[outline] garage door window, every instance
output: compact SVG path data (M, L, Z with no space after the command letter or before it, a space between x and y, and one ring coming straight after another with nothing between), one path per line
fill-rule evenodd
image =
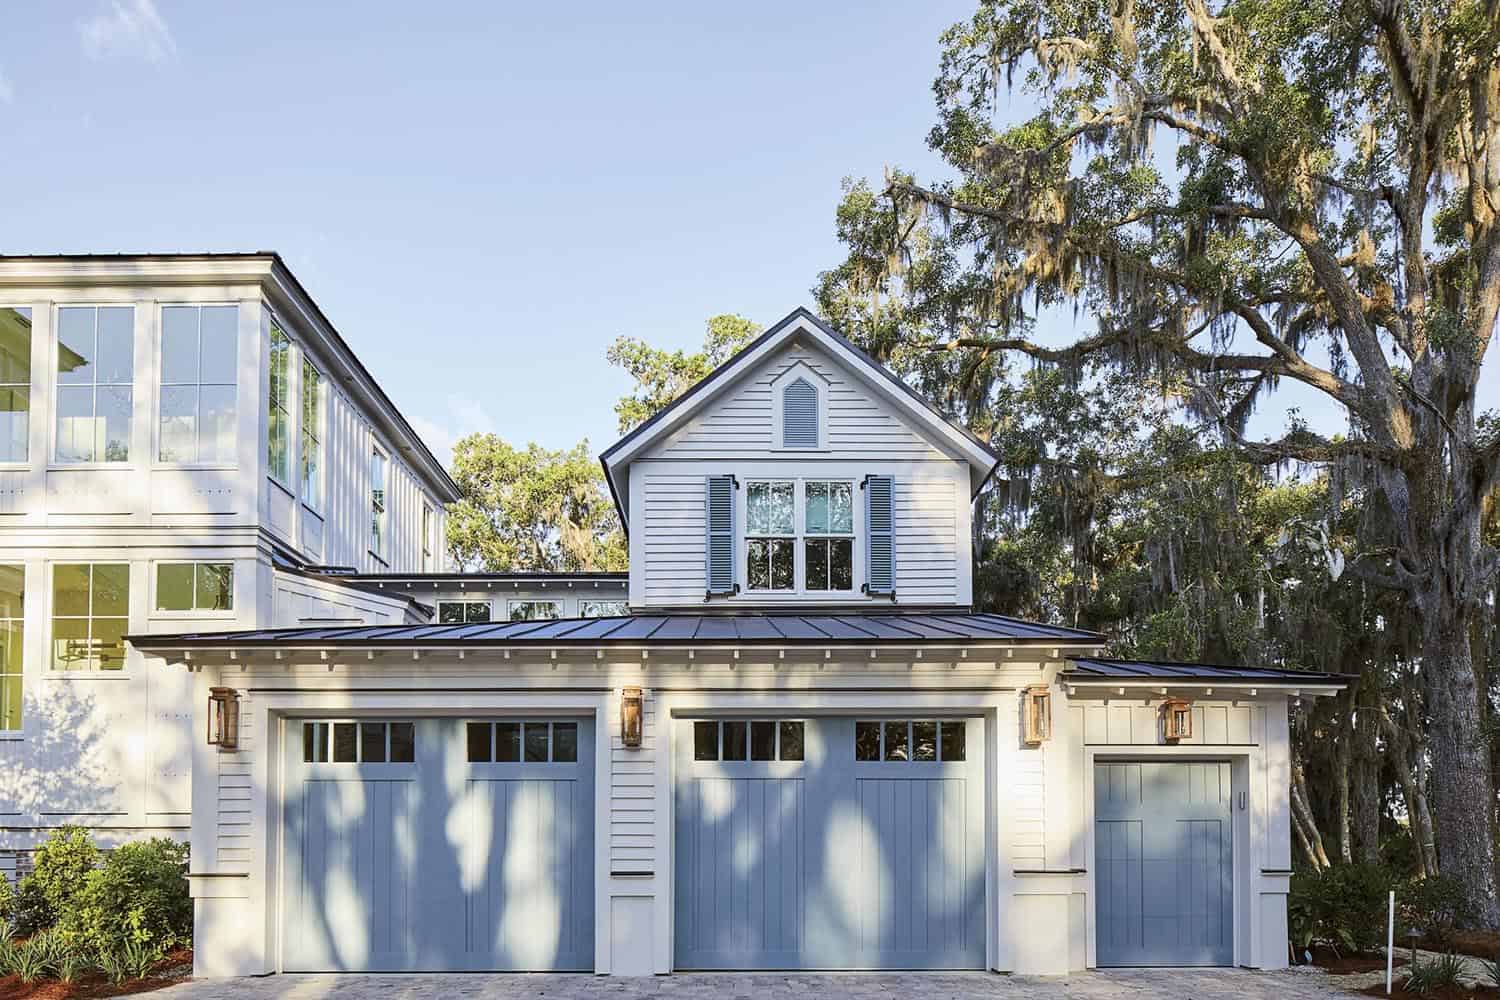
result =
M962 762L966 760L966 724L961 721L910 720L858 721L855 727L855 760L862 762Z
M467 759L471 763L576 763L578 751L577 722L527 722L469 722L466 728Z
M727 720L695 722L693 728L694 760L736 762L802 761L804 753L804 723L799 720Z
M307 763L365 764L384 763L413 763L415 759L414 724L410 722L339 722L309 721L303 723L303 760Z

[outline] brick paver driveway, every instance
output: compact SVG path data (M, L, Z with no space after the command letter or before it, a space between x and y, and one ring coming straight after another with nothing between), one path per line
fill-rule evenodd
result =
M194 981L152 994L165 1000L309 1000L328 997L343 1000L435 1000L446 997L547 998L551 1000L622 1000L637 997L670 1000L940 1000L963 997L1000 998L1004 1000L1114 1000L1118 998L1158 1000L1165 995L1180 1000L1320 1000L1352 997L1330 977L1313 970L1267 973L1238 970L1157 970L1094 972L1053 979L985 974L688 974L640 979L621 979L583 975L464 975L348 976L288 975L249 979Z

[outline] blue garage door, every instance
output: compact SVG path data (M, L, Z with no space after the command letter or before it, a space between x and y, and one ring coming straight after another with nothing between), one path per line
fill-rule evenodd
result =
M1109 762L1095 765L1095 857L1097 904L1097 961L1100 966L1225 966L1233 962L1231 776L1229 762Z
M680 969L977 969L985 967L985 906L982 721L959 719L778 718L678 720L675 724L675 961Z
M288 971L589 970L593 968L593 865L592 724L585 720L535 718L464 720L298 720L287 723L283 967Z

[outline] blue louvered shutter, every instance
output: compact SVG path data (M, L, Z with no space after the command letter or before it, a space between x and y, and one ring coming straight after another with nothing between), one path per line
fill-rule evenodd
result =
M816 388L803 378L798 378L783 390L782 408L783 424L783 448L818 448L818 397Z
M866 479L866 590L872 594L895 595L894 567L894 493L892 476L871 476Z
M734 556L734 518L735 482L731 475L707 477L706 521L707 525L706 566L707 593L712 594L727 594L733 592L735 579Z

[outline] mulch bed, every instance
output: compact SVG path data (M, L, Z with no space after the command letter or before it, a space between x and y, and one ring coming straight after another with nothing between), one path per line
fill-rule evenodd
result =
M1488 986L1475 986L1471 987L1455 986L1432 991L1426 994L1405 991L1403 981L1397 980L1389 997L1399 1000L1492 1000L1500 997L1500 989ZM1381 983L1358 991L1372 997L1386 997L1385 984Z
M1500 959L1500 932L1492 931L1455 931L1452 935L1452 943L1444 947L1424 942L1420 946L1425 949L1437 952L1452 951L1460 954L1495 960Z
M1386 970L1386 960L1384 956L1341 955L1328 948L1320 947L1313 949L1311 965L1316 966L1333 975L1359 974ZM1394 960L1394 967L1405 966L1409 961L1398 953Z
M92 1000L146 993L184 982L191 978L192 966L192 949L181 949L171 953L156 966L147 978L129 981L118 985L111 984L101 972L93 971L80 977L69 985L50 980L40 980L31 984L22 984L17 976L0 978L0 1000Z

